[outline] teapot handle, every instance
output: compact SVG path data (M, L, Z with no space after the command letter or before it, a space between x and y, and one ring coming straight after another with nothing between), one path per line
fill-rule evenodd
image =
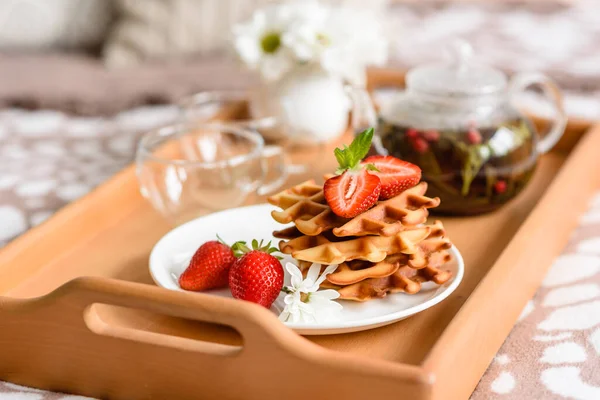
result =
M377 125L377 113L373 102L367 90L363 88L349 85L345 85L345 90L352 103L351 126L354 132L356 133Z
M376 129L378 122L377 112L374 103L371 98L368 91L362 87L358 87L349 85L345 85L345 89L347 94L350 98L352 104L351 115L351 127L354 133L357 134L371 127ZM387 155L388 151L383 145L381 141L381 137L376 131L372 141L372 145L376 153L382 155Z
M555 110L555 114L552 125L544 137L538 142L537 149L540 154L544 154L552 149L562 136L567 122L567 116L563 104L563 98L559 88L549 77L541 73L518 73L511 79L510 93L513 95L519 92L527 90L531 86L540 86L544 96L548 98L553 102Z

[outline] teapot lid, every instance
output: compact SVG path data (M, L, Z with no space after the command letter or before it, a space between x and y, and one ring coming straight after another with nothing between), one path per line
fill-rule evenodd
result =
M406 77L406 85L408 89L433 95L464 96L490 94L503 90L508 83L504 73L488 66L478 65L472 62L473 49L469 43L458 39L449 47L450 61L419 66L409 71Z

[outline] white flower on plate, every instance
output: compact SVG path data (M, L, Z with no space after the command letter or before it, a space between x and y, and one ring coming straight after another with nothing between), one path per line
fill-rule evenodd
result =
M284 290L287 294L284 299L285 307L278 318L283 321L295 323L302 322L318 322L337 319L343 306L333 300L339 298L339 293L334 290L319 290L320 284L325 280L327 275L335 271L338 265L331 265L327 267L323 273L319 276L321 266L317 264L313 264L310 268L305 279L303 279L302 273L296 265L288 262L285 269L291 274L291 286L284 287Z

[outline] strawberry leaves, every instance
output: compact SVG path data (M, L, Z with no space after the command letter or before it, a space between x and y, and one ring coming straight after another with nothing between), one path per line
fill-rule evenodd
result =
M279 249L275 247L271 246L271 241L265 244L263 239L259 242L254 238L251 243L251 247L249 247L245 241L238 241L234 243L231 247L234 253L235 257L241 257L246 254L252 251L259 251L263 252L267 254L272 254L279 251ZM274 255L278 259L282 259L282 257Z
M218 242L227 246L230 247L218 234L216 234L217 240Z

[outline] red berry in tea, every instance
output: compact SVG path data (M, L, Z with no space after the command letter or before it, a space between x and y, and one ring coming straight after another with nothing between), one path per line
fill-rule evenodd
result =
M429 143L424 139L420 137L418 137L412 141L413 148L419 153L424 153L428 151L429 149Z
M482 137L480 132L476 129L470 129L467 133L467 141L471 144L480 144L482 141Z
M426 140L430 142L438 142L440 139L440 133L436 130L428 130L424 132L423 131L422 137Z
M415 139L419 137L419 133L416 129L412 128L408 128L406 131L406 136L410 139Z
M500 181L495 182L494 187L495 192L499 194L501 194L505 192L507 188L507 184L506 181L502 180L498 180Z

